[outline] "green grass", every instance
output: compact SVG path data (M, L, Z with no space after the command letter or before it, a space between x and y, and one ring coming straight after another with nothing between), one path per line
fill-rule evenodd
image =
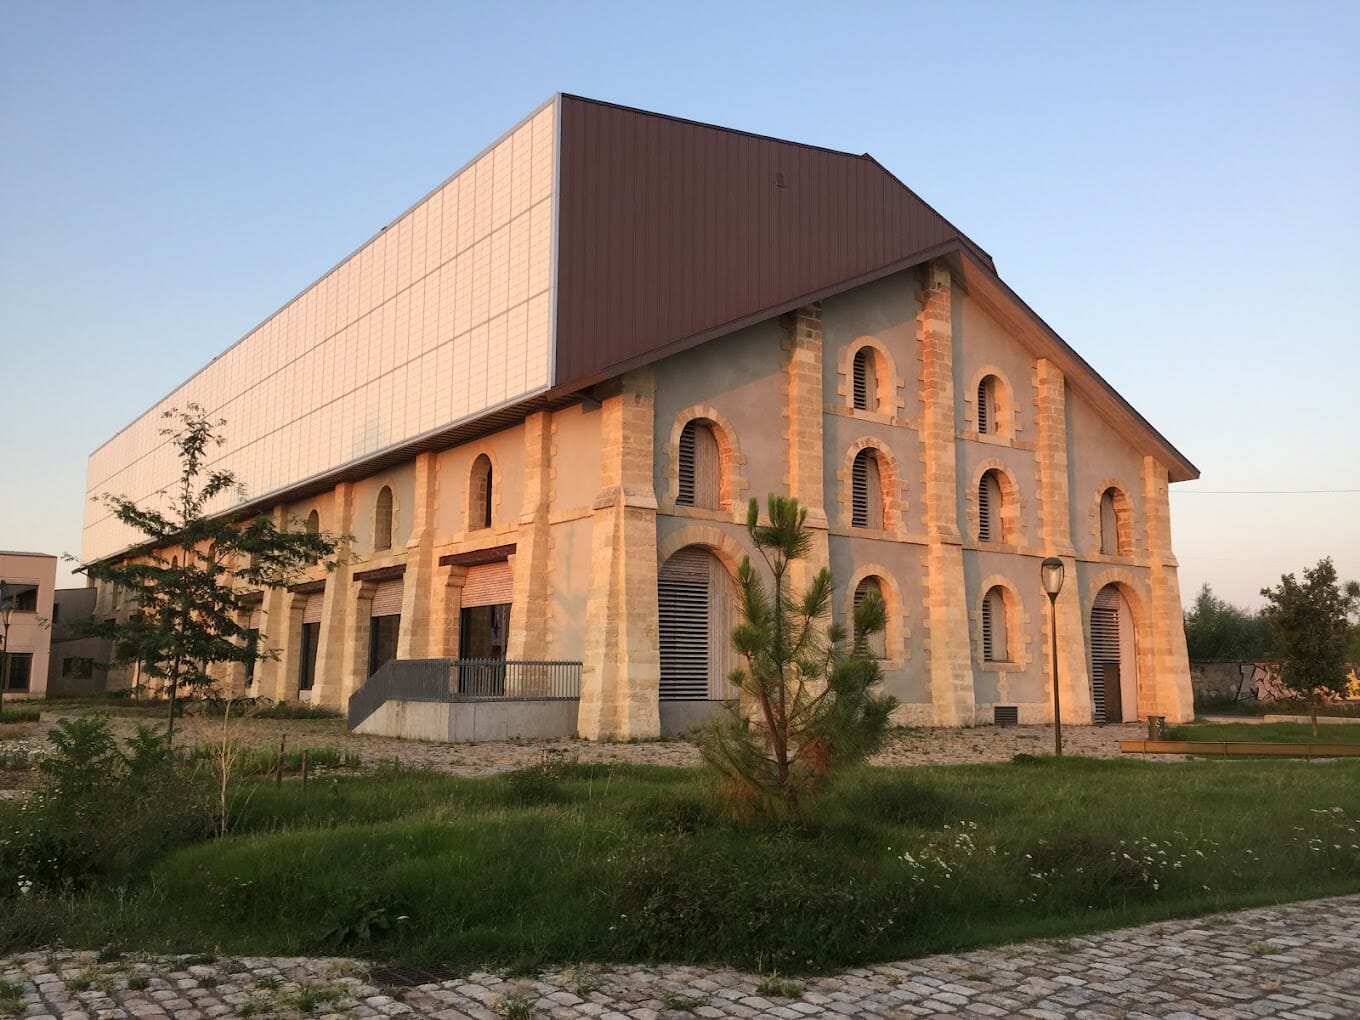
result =
M655 766L561 765L479 780L408 771L321 778L304 797L298 784L257 783L244 801L236 834L169 853L141 881L79 895L0 896L0 951L61 942L74 948L116 943L128 951L183 952L196 946L252 955L344 954L403 964L528 971L548 966L647 961L724 963L765 973L795 974L1034 937L1056 938L1139 922L1360 890L1360 761L1147 762L1041 758L1030 764L858 770L811 810L803 826L733 825L707 796L697 771Z
M35 722L39 721L42 710L41 706L17 705L11 704L0 710L0 724Z
M1285 743L1333 743L1360 744L1360 724L1323 724L1319 726L1318 735L1313 737L1311 725L1294 723L1202 723L1169 727L1166 739L1189 741L1239 741Z
M0 980L0 1016L16 1016L22 1011L24 994L21 985Z

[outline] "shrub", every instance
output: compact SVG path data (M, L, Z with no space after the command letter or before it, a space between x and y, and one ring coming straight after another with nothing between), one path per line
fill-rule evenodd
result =
M18 706L12 704L0 711L0 724L35 722L39 721L42 709L38 707Z
M7 832L0 836L0 899L33 890L76 891L103 877L126 877L140 872L168 849L202 838L211 831L205 786L189 762L171 752L165 740L142 726L120 751L105 718L84 716L61 721L49 736L53 750L39 765L47 784L8 817Z

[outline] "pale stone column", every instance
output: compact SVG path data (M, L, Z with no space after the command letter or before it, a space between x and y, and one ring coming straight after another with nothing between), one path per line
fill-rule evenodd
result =
M352 579L353 566L345 562L351 551L349 542L344 542L336 552L341 564L327 579L322 618L319 632L316 674L312 695L313 704L344 710L349 692L346 688L348 667L347 644L357 639L350 631L347 610L352 607L355 585ZM336 514L335 532L340 535L352 535L355 497L353 483L341 482L334 489L334 503ZM368 635L366 626L360 638L366 650Z
M793 564L789 577L798 591L805 590L814 576L829 563L828 519L825 509L824 473L823 342L821 306L815 303L787 315L787 333L783 343L786 392L786 430L787 470L785 479L789 494L807 511L806 522L813 538L807 558Z
M1153 646L1150 658L1152 677L1139 676L1139 715L1162 714L1170 723L1193 720L1194 710L1178 578L1178 563L1173 554L1171 542L1168 470L1152 456L1144 456L1143 471L1149 558L1149 620L1144 632L1150 634Z
M281 650L279 660L272 664L278 667L275 674L276 685L270 695L276 702L293 698L299 679L301 659L301 639L302 619L309 594L288 593L286 616L287 639Z
M1037 360L1035 376L1039 502L1045 555L1063 559L1066 583L1056 602L1059 676L1062 718L1067 723L1091 723L1093 716L1082 598L1071 534L1071 522L1065 379L1060 369L1046 358ZM1046 675L1051 703L1052 652L1051 615L1046 607L1044 615L1042 657L1048 664ZM1048 601L1039 578L1035 577L1043 600Z
M433 647L439 642L433 623L437 564L434 552L438 490L438 464L436 454L427 452L417 456L415 463L415 492L412 529L406 548L406 569L403 579L401 618L397 647L397 659L420 659L438 656Z
M593 505L592 570L587 605L578 732L588 739L645 738L659 736L659 637L657 595L656 499L653 482L655 378L650 367L628 373L621 379L620 392L605 399L600 409L602 434L601 489Z
M947 726L973 724L975 700L969 629L969 611L958 520L952 313L952 277L946 265L936 262L923 271L917 327L922 359L922 412L921 441L924 463L924 509L928 543L925 603L930 687L935 724Z
M551 538L549 520L552 457L551 412L538 412L526 418L524 426L525 445L523 499L516 539L516 552L513 558L513 606L511 612L507 657L511 661L540 661L550 659L549 640L549 619L551 604L549 565Z
M256 662L256 685L261 692L277 701L286 698L282 659L286 656L291 636L288 609L291 597L285 588L265 588L261 607L261 647L276 649L280 654L279 660L267 659ZM278 531L286 531L288 527L287 507L279 505L271 512L271 522Z
M462 605L462 595L466 580L467 568L452 566L445 568L447 572L442 589L442 596L437 603L439 613L437 630L438 640L434 657L447 658L457 658L459 654L460 636L460 617Z

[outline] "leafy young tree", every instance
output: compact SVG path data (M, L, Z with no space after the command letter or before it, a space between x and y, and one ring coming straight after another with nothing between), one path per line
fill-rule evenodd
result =
M114 664L141 663L143 674L161 682L170 700L167 739L172 739L177 695L182 690L208 690L213 684L209 671L212 664L270 658L278 654L248 639L249 593L286 585L302 570L321 562L333 570L339 538L327 533L312 533L300 524L296 530L279 530L266 516L243 520L237 515L207 512L217 496L238 488L233 472L208 467L209 450L222 444L222 420L211 420L200 406L190 402L185 410L171 409L162 416L172 423L161 430L177 447L182 472L168 512L145 507L125 497L106 494L101 498L116 518L145 536L146 554L88 564L81 568L90 578L117 586L131 596L137 608L127 620L96 624L97 632L114 640Z
M1185 626L1189 659L1214 661L1234 660L1245 661L1266 658L1272 655L1274 648L1273 636L1269 623L1261 614L1250 612L1216 596L1206 582L1185 614Z
M793 590L789 576L792 563L807 556L811 543L804 510L793 499L772 495L768 499L768 524L760 525L758 502L750 500L747 529L774 582L768 589L748 557L743 559L737 577L741 622L731 637L744 665L734 670L730 678L741 693L726 715L700 732L697 740L706 763L717 773L722 792L743 813L800 818L802 801L820 790L838 769L863 760L882 744L896 700L872 690L881 677L878 663L869 655L864 637L884 629L886 609L878 594L868 595L854 611L855 641L847 648L845 627L824 622L830 607L834 584L830 570L822 569L801 595Z
M1329 556L1303 571L1304 578L1301 584L1292 573L1283 575L1279 586L1260 590L1269 603L1262 613L1270 623L1282 660L1281 683L1309 703L1313 736L1317 735L1318 705L1325 696L1344 697L1347 685L1346 653L1351 623L1350 616L1360 601L1360 585L1353 581L1341 586L1332 560Z

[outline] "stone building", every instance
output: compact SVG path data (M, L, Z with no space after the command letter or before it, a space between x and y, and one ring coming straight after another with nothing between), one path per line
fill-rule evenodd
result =
M50 554L0 550L0 649L4 650L0 668L0 689L7 698L40 698L46 695L50 650L50 632L54 614L54 595L57 558Z
M843 619L868 588L883 593L890 619L877 651L903 721L949 726L991 721L998 706L1029 722L1051 719L1049 609L1038 567L1045 555L1063 558L1067 581L1056 607L1063 716L1068 722L1192 713L1167 487L1198 471L1001 281L990 257L874 160L559 94L92 455L87 489L154 500L175 475L174 453L157 434L162 410L194 401L228 422L219 459L249 486L245 511L352 536L350 564L262 596L253 623L280 658L223 680L268 696L341 706L384 661L439 658L580 663L579 733L589 738L639 738L682 727L725 695L733 572L750 547L743 526L748 499L786 492L806 506L817 538L808 568L829 564L839 584L834 612ZM134 537L90 502L83 546L86 560L132 554ZM117 613L117 593L100 591L97 613Z

